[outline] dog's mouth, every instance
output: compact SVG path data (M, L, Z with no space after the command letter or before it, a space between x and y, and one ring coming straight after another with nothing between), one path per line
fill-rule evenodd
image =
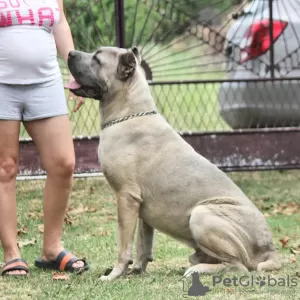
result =
M79 83L75 80L71 80L67 85L66 83L65 88L69 89L74 95L83 97L88 98L92 98L96 100L102 100L103 94L104 89L99 86L95 87L83 85Z
M66 83L65 88L67 88L72 91L78 90L78 89L82 88L82 84L81 86L76 80L74 80L70 81L67 85Z

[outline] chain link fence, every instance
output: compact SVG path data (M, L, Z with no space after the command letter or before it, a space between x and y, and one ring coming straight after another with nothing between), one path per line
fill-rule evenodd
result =
M299 87L300 79L296 78L273 80L248 80L247 82L239 80L229 82L227 81L217 80L210 82L187 82L183 83L175 82L164 82L150 83L150 89L159 111L174 128L180 132L193 131L207 132L218 131L230 131L237 129L280 127L299 126L300 118L300 110ZM98 136L100 129L99 102L87 98L85 104L78 112L74 113L73 109L75 102L69 102L69 114L72 125L74 137L79 136ZM28 137L24 128L21 133L21 137ZM221 89L225 86L226 90L220 98ZM68 91L65 96L68 98ZM245 99L241 98L245 95Z
M233 136L252 130L264 130L255 132L261 135L270 143L275 138L267 133L277 131L276 139L284 141L278 149L279 154L285 152L285 160L293 155L286 152L287 136L295 141L300 119L300 92L299 88L300 72L300 27L299 16L300 0L221 0L212 1L204 0L177 1L173 0L117 0L113 1L105 0L66 0L65 5L66 16L69 22L77 49L85 51L93 51L100 46L113 45L124 47L138 46L142 57L141 65L143 69L159 111L176 130L181 133L203 134L227 134L217 147L225 148L234 140ZM87 98L85 104L77 113L73 112L74 102L68 101L70 118L72 125L74 138L83 137L99 137L100 126L98 102ZM253 162L264 154L265 149L257 145L251 158ZM66 83L68 80L68 70L65 64L60 60L61 70ZM298 166L298 157L292 156L286 165ZM252 141L248 138L242 148L247 149ZM23 127L20 138L29 138ZM294 136L285 132L296 132ZM276 168L276 162L271 159L272 163ZM70 94L66 89L66 99ZM283 159L279 165L285 164ZM295 152L297 147L293 144Z

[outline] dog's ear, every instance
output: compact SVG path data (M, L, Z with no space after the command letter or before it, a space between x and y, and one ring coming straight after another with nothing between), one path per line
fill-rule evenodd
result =
M141 62L141 58L140 53L137 47L133 47L131 50L137 59L138 61L139 66Z
M129 51L125 53L120 55L117 70L117 74L120 80L124 81L128 79L131 75L132 76L136 68L136 58L134 54L130 49Z

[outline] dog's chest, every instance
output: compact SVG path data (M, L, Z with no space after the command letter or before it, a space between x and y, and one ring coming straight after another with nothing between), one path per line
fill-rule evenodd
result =
M100 136L100 142L98 148L98 160L101 166L101 169L112 172L115 170L117 177L121 168L125 168L128 172L131 172L131 166L140 158L136 155L138 146L133 143L128 143L129 135L125 133L124 136L114 132L113 128L108 128L106 133L102 133Z

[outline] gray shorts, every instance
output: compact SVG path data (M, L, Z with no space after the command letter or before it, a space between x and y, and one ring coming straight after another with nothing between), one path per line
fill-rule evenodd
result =
M0 83L0 120L21 120L28 121L68 114L68 110L67 103L64 91L63 80L60 78L44 83L24 85L4 84Z

